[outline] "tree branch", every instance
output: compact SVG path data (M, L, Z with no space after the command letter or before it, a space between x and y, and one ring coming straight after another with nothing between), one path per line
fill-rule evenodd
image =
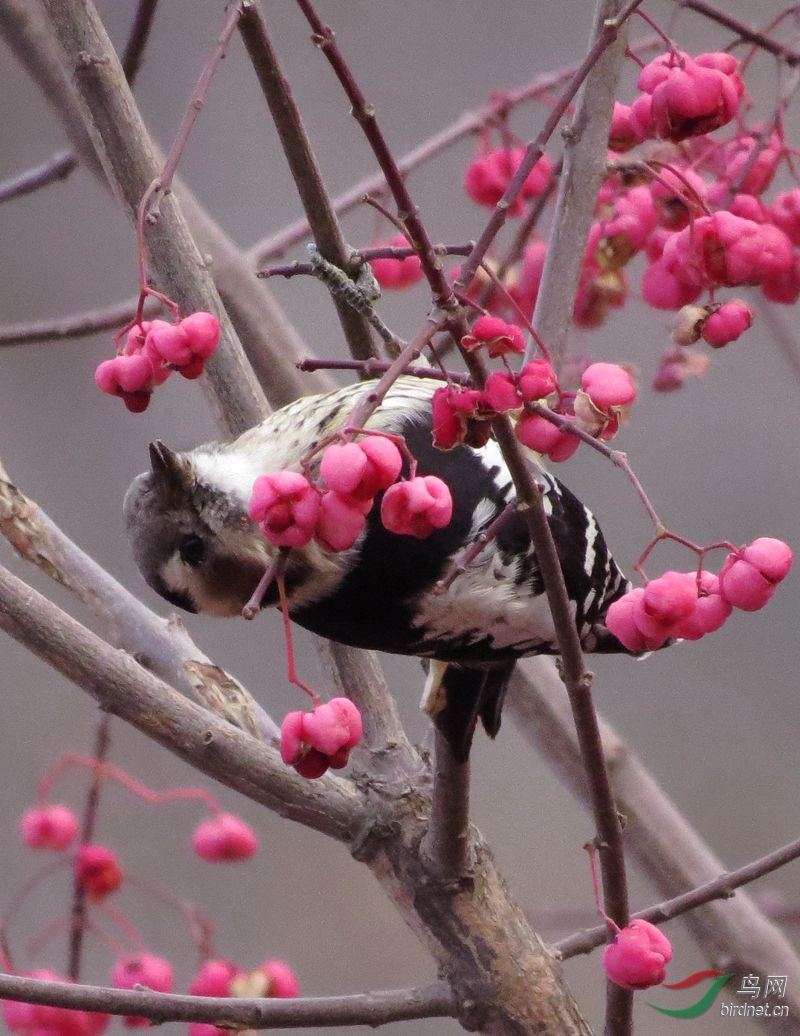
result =
M350 841L367 819L358 795L346 781L328 775L313 782L304 780L283 764L276 749L256 740L178 694L125 653L113 648L0 565L0 627L92 696L103 709L117 715L198 769L274 811L339 840Z
M255 281L251 268L240 251L209 216L186 187L176 181L174 188L201 250L211 256L210 272L257 374L273 405L284 405L307 391L325 391L335 386L330 378L318 375L300 375L294 363L309 351L276 303L271 292ZM0 6L0 32L40 88L60 119L81 161L108 187L108 182L86 133L79 103L70 80L65 77L62 67L63 56L40 9L24 0L5 0ZM120 126L127 147L136 155L140 147L153 148L149 139L138 132L139 122ZM118 68L110 44L106 39L102 53L114 61L107 71L112 78Z
M563 358L588 236L598 192L606 173L609 128L619 73L626 49L626 23L620 21L624 13L632 13L620 0L601 0L597 8L593 32L593 43L584 66L586 73L575 116L565 136L565 152L546 258L532 323L557 362ZM533 342L527 360L533 357Z
M0 461L0 531L24 559L34 564L57 582L70 590L90 609L111 643L129 652L151 671L182 692L199 700L203 705L247 732L266 739L277 740L278 728L265 711L235 679L215 665L194 643L182 623L174 617L166 620L152 612L68 537L41 509L12 483Z
M240 31L269 108L318 250L325 259L348 274L356 273L359 265L353 261L326 188L313 150L288 82L283 73L268 33L266 23L258 7L252 3L245 3L239 26ZM370 326L367 320L338 296L331 296L351 354L356 359L367 359L377 354L373 344Z
M800 857L800 838L733 871L726 872L700 886L635 913L633 917L645 919L657 923L666 921L696 909L716 899L729 899L734 896L735 890L755 880L784 866ZM606 926L599 926L559 940L552 948L562 960L589 951L606 941Z
M602 722L601 732L616 802L625 819L625 845L662 896L673 897L717 878L726 868L688 822L633 751L607 723ZM760 912L747 892L739 891L735 898L721 903L710 902L684 916L689 929L711 962L737 962L743 972L790 975L789 985L794 991L792 1013L800 1015L800 960L785 935ZM522 734L533 744L580 800L588 802L586 778L565 689L552 659L535 658L516 668L506 707Z
M278 998L226 998L193 996L62 983L4 974L0 974L0 996L6 999L116 1015L146 1017L155 1025L170 1021L210 1023L235 1030L289 1028L317 1026L367 1025L373 1027L394 1022L436 1017L455 1017L458 1009L451 992L443 982L415 988L328 997Z

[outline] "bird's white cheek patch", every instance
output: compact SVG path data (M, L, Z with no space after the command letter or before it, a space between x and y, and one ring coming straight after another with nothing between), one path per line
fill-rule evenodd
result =
M174 593L178 593L186 595L190 593L190 583L186 566L176 551L161 568L160 574L167 588Z

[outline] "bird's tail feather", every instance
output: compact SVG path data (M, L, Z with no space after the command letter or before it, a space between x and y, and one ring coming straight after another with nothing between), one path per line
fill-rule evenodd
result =
M431 662L422 705L450 745L458 761L466 761L469 755L475 729L479 718L490 738L496 737L500 727L503 701L516 661L512 660L485 668L473 668L435 662Z

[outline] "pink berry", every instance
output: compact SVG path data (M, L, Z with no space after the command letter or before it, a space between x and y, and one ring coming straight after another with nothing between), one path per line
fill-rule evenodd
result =
M385 528L394 533L409 535L419 538L426 538L436 529L443 528L449 524L452 517L453 503L449 488L442 480L435 476L418 476L403 482L394 484L386 492L381 503L381 518Z
M641 123L636 119L630 106L615 102L612 117L609 136L609 149L621 153L627 152L646 138Z
M486 407L497 413L504 413L510 410L521 408L522 402L514 379L506 371L494 371L487 377L483 394Z
M636 398L636 389L630 373L620 365L608 363L592 363L582 374L581 385L594 404L601 410L628 405Z
M521 443L531 449L547 456L555 462L563 462L573 455L580 445L580 439L569 432L561 429L546 418L538 414L525 412L516 423L515 432L516 436Z
M179 366L190 361L193 355L189 337L185 329L180 325L175 325L163 320L153 320L146 336L144 347L144 353L156 364L164 363Z
M229 995L230 983L237 969L230 961L219 959L213 959L205 962L190 985L190 994L199 996L224 997Z
M526 317L530 318L537 299L541 282L547 251L546 243L541 240L534 240L524 250L520 267L515 281L509 284L509 293L522 310Z
M672 629L672 635L677 638L694 641L699 639L703 636L720 628L731 614L732 605L721 596L718 577L709 572L703 571L700 575L700 593L696 600L694 609L689 615L675 624Z
M760 538L744 549L728 556L720 573L719 580L721 595L734 607L747 611L755 611L764 606L772 596L778 583L788 572L792 562L792 551L783 541L770 538Z
M736 339L751 326L753 319L753 313L749 306L743 300L735 299L723 304L714 312L709 315L702 325L702 337L709 344L716 348L723 346Z
M304 727L304 736L309 745L326 755L331 756L335 754L342 748L352 748L360 742L363 732L361 715L357 707L351 700L340 696L318 706L305 716Z
M508 354L523 354L525 350L525 338L522 330L518 325L509 323L499 317L489 316L481 316L474 324L469 333L462 338L461 344L469 352L485 347L490 358L496 358Z
M350 750L360 741L363 732L361 716L356 706L348 698L335 698L330 701L316 706L309 712L290 712L284 719L281 726L280 753L284 762L294 767L301 776L312 779L321 776L329 767L340 768L347 764Z
M367 436L357 442L330 445L323 453L320 469L322 477L330 489L338 493L366 501L371 499L394 482L399 475L402 467L402 457L398 448L393 441L385 436Z
M93 844L79 846L74 863L75 878L91 899L101 900L121 886L123 879L123 873L117 855L105 846Z
M519 389L522 397L526 402L532 402L545 398L558 390L558 381L554 370L548 361L541 359L536 359L531 361L522 368L518 378Z
M248 859L254 855L258 848L258 840L252 829L237 816L227 813L220 813L202 820L194 831L192 841L193 848L197 855L208 862L234 862Z
M663 982L666 974L666 965L672 958L672 947L668 938L649 922L637 919L632 921L618 932L613 942L604 947L602 959L603 967L608 978L614 983L627 989L644 989Z
M314 534L315 541L325 550L334 553L348 549L354 545L366 523L365 512L371 508L371 500L364 501L352 498L333 491L322 493Z
M794 245L800 245L800 187L777 194L769 207L769 213L772 221L787 235Z
M642 278L641 287L643 299L654 309L678 309L696 300L702 292L702 286L698 283L687 283L676 276L663 260L656 260L647 267Z
M642 600L642 607L647 616L662 626L669 627L691 615L695 608L698 595L695 576L691 573L684 573L673 571L668 571L650 581L645 588Z
M101 363L95 371L95 382L102 391L112 395L120 395L150 390L153 384L153 365L146 355L140 353L128 356L122 355Z
M173 969L166 959L147 953L127 955L118 959L113 967L111 979L112 985L121 989L132 989L140 985L157 992L171 992L173 985ZM123 1020L126 1028L138 1028L150 1026L149 1020L136 1016L128 1016Z
M131 355L141 352L144 346L147 334L151 325L151 321L143 321L139 324L134 324L128 331L125 336L122 351L124 355Z
M722 71L716 56L702 55L696 60L681 52L670 52L655 59L641 71L638 82L639 88L652 96L651 116L657 136L678 142L692 136L704 135L732 120L738 110L744 88L735 67L730 71Z
M72 810L65 805L47 804L35 807L27 811L21 818L20 827L22 838L29 847L37 849L63 850L73 842L78 830L78 821Z
M645 590L637 586L609 605L606 615L606 624L611 633L631 652L637 654L662 647L668 638L666 632L649 636L642 631L638 621L641 614L641 605Z
M493 208L501 199L524 157L525 149L520 147L508 149L496 149L476 158L467 168L464 183L467 194L479 204ZM522 198L538 196L544 190L552 175L553 167L547 156L542 156L534 166L525 181L521 192L509 210L510 215L518 215L523 209Z
M764 577L772 582L779 582L785 578L791 568L793 560L793 553L790 547L784 542L778 539L769 537L762 537L755 540L744 548L742 552L743 559L756 568Z
M763 607L774 594L775 584L766 579L757 569L742 558L731 554L720 572L720 587L723 597L733 606L746 611L755 611Z
M369 261L375 277L382 288L387 289L402 290L411 286L421 280L424 276L419 255L412 255L403 259L383 258L376 258ZM386 246L398 248L408 248L411 244L404 235L396 235L386 242ZM380 242L376 242L376 247L383 247Z
M254 483L248 510L250 517L260 525L267 539L277 546L302 547L309 543L313 536L320 509L320 492L302 475L293 471L284 470L258 477Z
M186 336L193 357L207 360L215 351L220 339L221 331L219 321L211 313L204 311L198 311L180 320L179 327Z
M299 983L292 969L282 961L276 960L269 960L261 963L260 968L267 977L269 984L266 996L278 998L291 998L299 996Z
M467 441L470 430L470 422L481 413L485 397L479 390L466 389L453 385L447 385L435 391L431 402L433 421L432 435L434 444L438 449L449 450Z

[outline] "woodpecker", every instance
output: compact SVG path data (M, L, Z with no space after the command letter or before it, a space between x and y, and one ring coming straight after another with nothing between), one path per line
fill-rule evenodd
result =
M346 645L429 659L429 674L423 704L459 759L466 760L478 718L492 738L498 732L504 692L518 657L557 653L557 640L538 565L523 517L513 509L467 566L453 575L453 564L515 499L515 488L497 444L491 439L480 449L462 445L446 452L433 446L431 400L436 384L405 376L394 383L366 427L403 437L417 464L417 475L436 475L448 484L453 498L453 520L424 540L387 531L380 522L378 498L354 547L338 553L328 553L315 543L290 550L284 576L291 620L315 633ZM300 470L301 459L318 444L345 427L354 404L370 384L360 383L324 394L300 398L231 442L211 442L186 452L174 452L158 441L150 445L151 470L136 477L125 496L124 513L135 560L147 584L169 602L188 611L223 616L239 615L276 551L246 512L252 487L258 475L285 469ZM608 606L631 587L610 554L595 517L566 486L540 467L535 468L582 645L586 651L629 653L603 624ZM261 607L277 604L277 588L270 588Z

